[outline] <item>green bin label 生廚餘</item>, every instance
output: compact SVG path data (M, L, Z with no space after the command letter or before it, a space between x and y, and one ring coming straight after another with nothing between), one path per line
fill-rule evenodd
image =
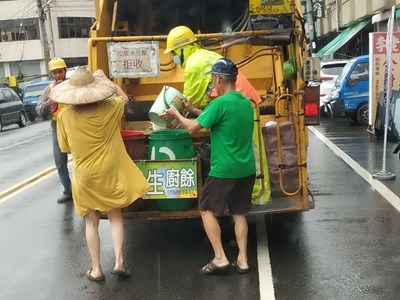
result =
M193 160L172 161L166 160L164 161L135 161L136 165L140 168L150 185L150 189L143 198L148 199L162 199L185 198L197 198L197 163Z

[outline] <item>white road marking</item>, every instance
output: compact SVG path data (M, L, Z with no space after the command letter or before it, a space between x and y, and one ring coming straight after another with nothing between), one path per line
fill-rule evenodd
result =
M257 244L257 254L258 266L259 280L260 300L274 300L275 298L271 266L269 254L268 245L267 235L266 231L264 215L258 215L256 218Z
M376 179L372 178L372 176L367 170L362 167L348 155L338 147L313 126L308 126L309 130L319 139L325 144L338 156L342 159L354 170L365 180L377 191L394 207L400 212L400 198L387 187L380 181Z

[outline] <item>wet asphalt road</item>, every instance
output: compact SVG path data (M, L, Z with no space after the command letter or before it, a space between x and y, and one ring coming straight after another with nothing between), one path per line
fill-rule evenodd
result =
M309 166L310 188L315 197L316 208L308 213L295 214L267 215L265 219L268 241L257 241L255 217L250 217L249 255L252 273L242 276L231 270L226 276L200 276L197 270L211 258L211 249L199 220L150 221L126 220L126 261L134 276L126 281L118 281L107 272L113 268L113 253L107 221L101 221L100 229L103 272L107 275L105 283L95 284L87 281L82 275L91 264L85 243L83 219L76 216L71 204L57 205L55 201L61 191L57 176L52 176L0 204L0 299L261 299L270 299L260 293L260 280L264 282L266 274L258 274L257 247L268 246L272 270L272 280L276 299L400 299L400 250L400 220L398 211L382 196L322 142L310 133ZM52 162L49 122L39 122L22 129L5 128L0 134L0 192L50 166ZM345 119L322 119L322 126L315 127L371 173L380 171L382 144L369 138L363 126L355 126ZM225 217L222 221L224 243L228 256L233 260L237 250L232 240L233 236L230 219ZM388 151L388 169L396 173L400 170L400 160ZM384 183L397 193L399 173L397 180ZM392 149L397 144L389 142L388 149Z
M26 179L36 174L44 169L54 165L51 140L50 122L38 120L34 123L28 122L26 128L19 128L17 124L4 127L2 132L0 132L0 192L5 189Z
M309 176L311 180L310 188L314 193L316 201L316 209L303 214L267 216L267 229L276 299L400 299L400 215L391 205L347 165L330 151L311 134L309 151L310 155ZM366 132L366 127L356 125L345 119L322 119L323 124L317 128L362 165L369 168L372 174L380 170L382 160L374 161L381 158L382 144L370 138ZM388 152L391 168L399 170L400 164L399 159ZM398 185L398 181L386 182L392 186ZM389 143L388 148L392 149L395 144Z

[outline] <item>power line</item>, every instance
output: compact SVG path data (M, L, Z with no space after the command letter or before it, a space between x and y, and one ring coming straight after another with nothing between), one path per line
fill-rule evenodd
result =
M15 22L16 21L21 21L26 18L23 17L29 14L32 10L32 8L31 8L24 13L23 13L21 17L16 19L12 19L15 16L20 13L25 9L29 7L33 2L34 0L28 3L28 4L15 14L12 16L11 16L9 20L4 20L0 21L0 24L5 22L9 22L11 19ZM9 42L8 44L4 44L3 47L0 48L0 50L4 50L7 47L11 45ZM15 26L11 27L3 27L4 29L11 28L15 28ZM21 32L21 26L19 26L19 35ZM33 7L34 10L37 7ZM23 46L24 48L24 45Z
M26 8L32 4L35 0L31 0L28 4L19 11L18 10L15 14L8 18L9 19L7 20L1 20L0 22L8 21L8 20L13 19L14 19L14 17L20 13ZM36 6L32 9L30 10L32 10L36 8ZM23 15L23 16L27 14L26 13L24 14ZM15 18L18 19L22 19L20 18Z
M40 8L43 7L42 0L37 0L35 6L35 0L27 0L25 5L21 3L22 8L15 11L11 16L4 20L0 20L0 24L3 30L14 28L13 32L17 39L21 38L23 27L30 25L20 26L25 23L23 19L35 19L43 23L43 9ZM95 9L94 1L57 1L57 3L49 2L48 9L51 9L55 12L60 12L58 17L63 16L67 17L80 11L80 17L94 17ZM9 61L9 63L20 63L19 70L21 72L21 63L24 57L24 51L28 44L26 44L27 40L16 40L22 42L17 48L22 50L19 61ZM14 43L2 43L0 47L0 51L8 50L6 51L11 51L10 46L16 47ZM48 51L48 43L40 39L45 55L45 60L48 61L46 58L46 48ZM35 31L43 39L43 33ZM25 38L30 37L29 33L27 32ZM45 26L42 25L38 28L40 29ZM82 16L82 13L88 15L86 16ZM14 26L10 25L14 22ZM7 31L11 33L11 30Z

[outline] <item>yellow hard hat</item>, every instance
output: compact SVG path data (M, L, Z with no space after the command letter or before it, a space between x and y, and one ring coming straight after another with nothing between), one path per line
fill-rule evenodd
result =
M48 64L49 71L55 70L56 69L60 69L67 68L67 67L64 60L60 58L56 57L55 57L51 59Z
M197 41L197 39L191 29L185 26L177 26L170 31L167 37L167 47L164 53L169 53L174 50L181 47L192 43L196 41Z

